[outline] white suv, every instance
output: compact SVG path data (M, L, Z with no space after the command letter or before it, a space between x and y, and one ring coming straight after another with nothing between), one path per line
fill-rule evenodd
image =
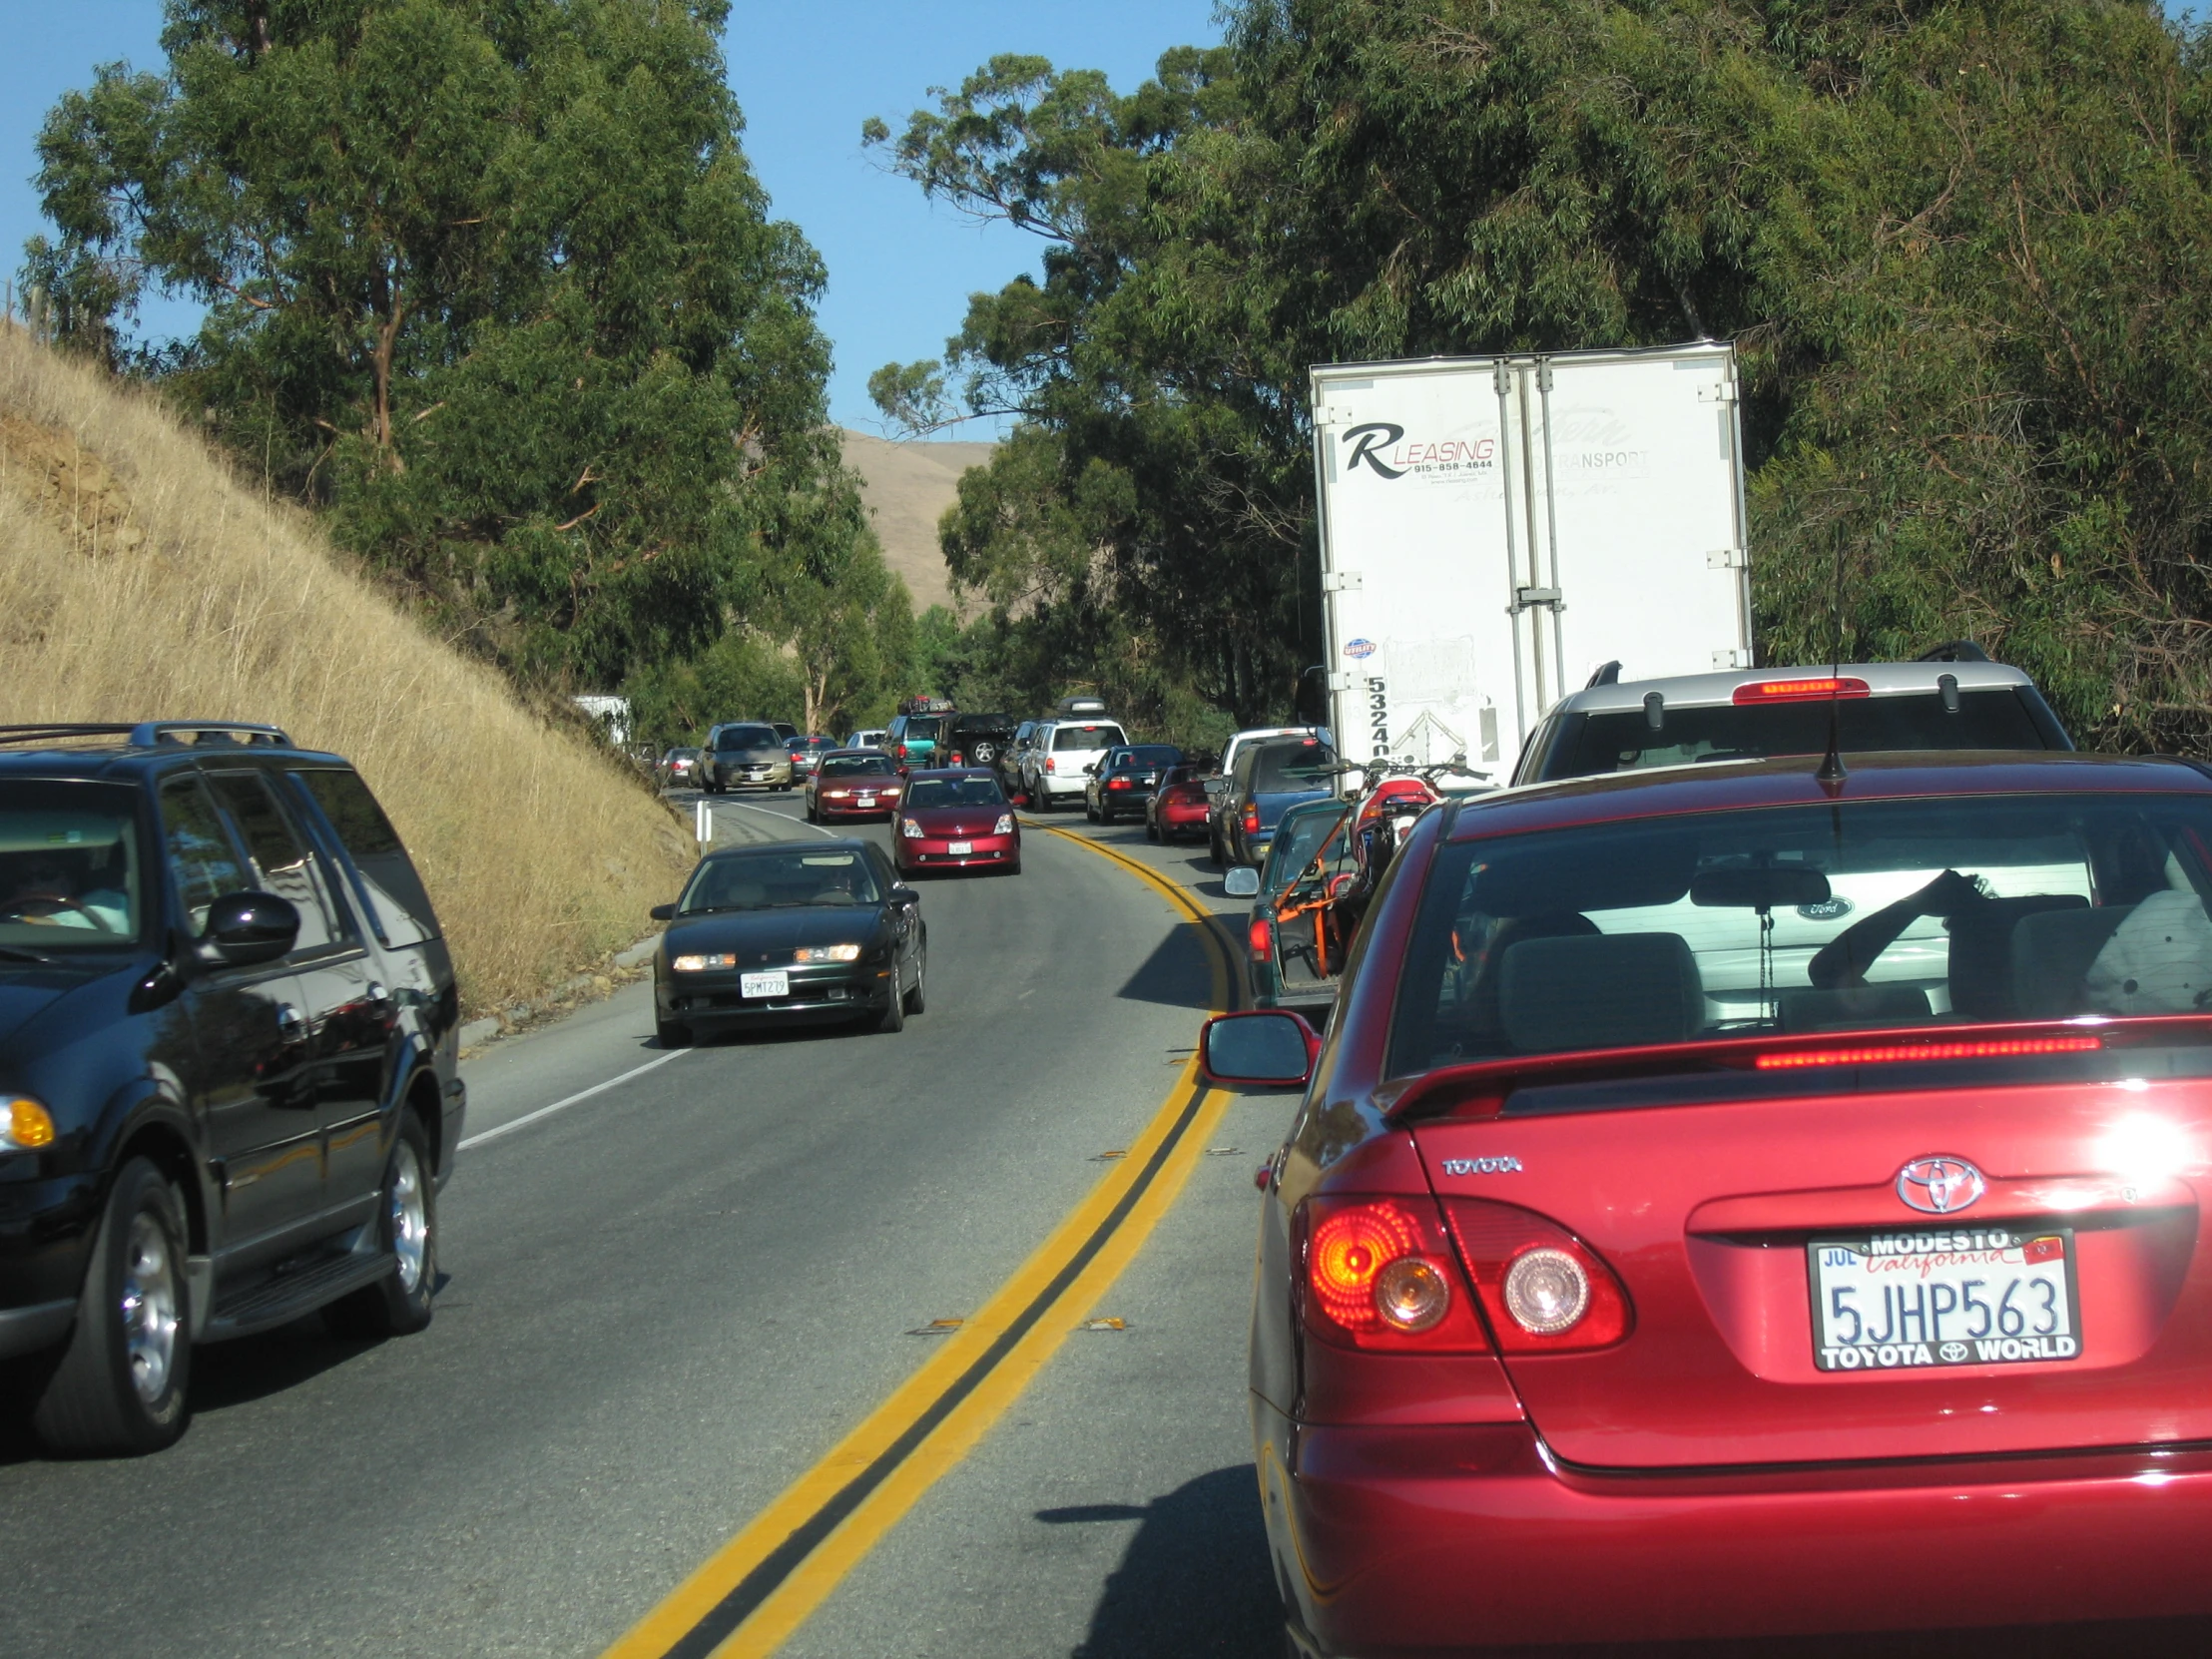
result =
M1024 764L1024 780L1033 812L1050 812L1063 800L1082 798L1088 769L1109 750L1129 742L1118 723L1106 718L1064 718L1041 724L1033 735Z

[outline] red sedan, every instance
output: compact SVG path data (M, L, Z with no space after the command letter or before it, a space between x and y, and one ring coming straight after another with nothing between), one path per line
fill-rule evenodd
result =
M815 770L807 775L804 787L807 820L819 824L853 818L887 817L895 811L903 790L903 780L890 756L874 750L847 750L825 753Z
M1205 835L1208 827L1210 806L1204 787L1204 770L1195 766L1176 766L1164 774L1156 791L1144 804L1148 839L1172 843L1186 834Z
M1021 858L1019 825L994 773L986 769L941 769L910 771L892 844L894 863L903 876L931 869L987 867L1018 874Z
M1266 1522L1293 1643L1305 1654L1442 1655L1506 1643L1692 1639L2212 1613L2212 1253L2201 1211L2212 1161L2212 778L2174 759L1859 756L1840 782L1797 760L1606 778L1446 804L1420 819L1361 934L1326 1055L1292 1013L1231 1014L1208 1023L1201 1052L1215 1081L1312 1083L1306 1109L1268 1170L1249 1394Z

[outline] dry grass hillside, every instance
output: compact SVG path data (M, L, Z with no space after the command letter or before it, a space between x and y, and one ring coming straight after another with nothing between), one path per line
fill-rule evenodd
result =
M971 615L979 608L971 599L964 608L956 603L937 537L938 520L955 499L958 478L967 468L986 462L995 446L987 442L893 442L845 429L840 432L844 463L858 472L863 482L862 492L889 567L904 579L917 614L934 603Z
M13 327L0 332L0 633L6 652L0 723L212 718L276 722L301 744L349 756L374 789L415 854L454 947L466 1007L477 1013L529 997L640 936L650 904L667 899L690 858L689 836L616 762L527 712L496 673L445 648L330 551L307 516L266 503L151 398L43 349Z

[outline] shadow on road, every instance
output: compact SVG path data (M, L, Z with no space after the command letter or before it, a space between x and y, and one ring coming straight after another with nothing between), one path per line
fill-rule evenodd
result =
M1037 1511L1036 1519L1052 1525L1138 1519L1141 1523L1092 1616L1085 1638L1070 1659L1281 1659L1283 1619L1271 1575L1254 1471L1248 1463L1206 1473L1144 1506L1109 1504Z
M1207 940L1207 927L1194 921L1176 924L1118 992L1119 998L1187 1008L1202 1012L1214 1009L1214 950Z

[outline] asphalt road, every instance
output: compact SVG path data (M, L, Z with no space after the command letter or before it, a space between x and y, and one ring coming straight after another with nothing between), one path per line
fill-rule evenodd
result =
M909 1334L973 1311L1092 1189L1158 1110L1180 1075L1217 975L1195 924L1129 871L1048 832L1029 833L1022 876L932 880L921 888L929 935L928 1010L897 1035L804 1033L711 1044L663 1056L643 985L467 1061L472 1136L441 1205L443 1290L424 1335L371 1347L328 1339L316 1320L200 1355L192 1430L167 1454L124 1463L49 1463L19 1441L0 1447L0 1655L597 1654L916 1370L941 1338ZM1276 1653L1241 1399L1257 1166L1281 1134L1293 1102L1265 1094L1234 1102L1174 1207L1095 1314L1124 1328L1072 1336L996 1426L845 1580L784 1651L797 1654ZM724 836L809 835L792 796L717 801Z

